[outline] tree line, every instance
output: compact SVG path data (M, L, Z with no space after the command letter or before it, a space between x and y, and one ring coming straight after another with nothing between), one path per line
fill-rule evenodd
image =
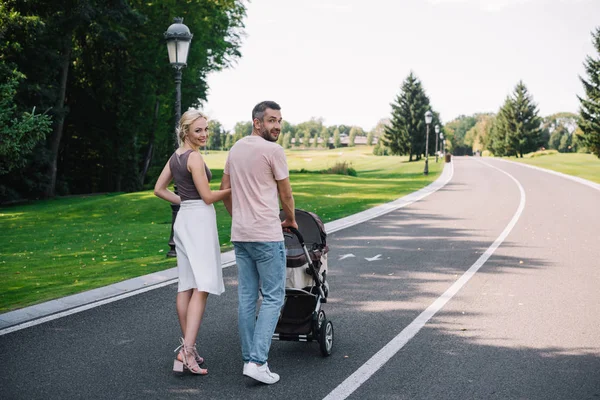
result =
M193 36L181 89L182 104L199 105L207 96L206 75L227 67L239 57L246 10L243 0L162 0L158 2L133 1L70 0L52 2L41 0L2 0L0 7L0 202L19 199L49 198L56 195L141 190L150 173L174 151L174 74L168 60L163 34L175 17L183 17Z
M325 126L322 118L312 118L296 125L284 120L277 143L286 149L301 148L337 148L342 147L342 137L347 136L344 144L350 147L355 146L357 137L364 136L366 145L370 145L375 141L376 129L366 133L361 127L341 124ZM217 119L210 119L208 125L210 134L207 145L207 150L228 150L240 139L252 133L252 125L250 121L236 123L232 131L226 131Z
M543 149L554 149L560 152L590 152L600 157L600 57L596 58L588 56L584 62L587 77L580 77L585 93L585 97L580 97L580 114L560 113L541 118L536 103L523 82L519 81L510 95L506 97L502 105L496 113L482 113L471 116L461 116L443 125L438 114L432 107L422 84L412 71L402 84L401 90L392 104L392 115L385 127L385 132L382 142L376 146L374 153L380 155L393 154L408 155L410 161L420 159L425 152L426 133L425 112L431 110L434 117L431 126L439 125L444 136L444 143L449 151L456 155L474 154L472 152L486 152L494 156L512 156L521 157L525 154ZM593 45L600 56L600 27L592 33ZM436 133L429 132L430 145L428 151L431 156L437 151L431 144L431 139L435 140Z

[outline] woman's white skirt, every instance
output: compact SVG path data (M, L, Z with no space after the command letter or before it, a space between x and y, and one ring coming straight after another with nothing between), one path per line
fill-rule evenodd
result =
M219 295L224 292L224 285L222 275L221 255L217 229L215 209L213 205L208 205L202 200L187 200L181 203L174 226L174 240L176 247L179 280L178 291L180 292L195 288L201 291Z

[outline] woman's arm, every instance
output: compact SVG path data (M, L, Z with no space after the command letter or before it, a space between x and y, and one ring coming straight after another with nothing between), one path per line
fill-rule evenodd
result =
M189 157L187 166L189 171L191 172L194 184L202 199L207 205L222 200L231 194L231 189L211 191L206 173L203 159L199 152L192 152Z
M169 166L169 162L167 162L160 175L155 185L154 190L154 194L158 197L167 201L174 204L180 204L181 200L179 196L167 189L167 187L172 180L173 177Z

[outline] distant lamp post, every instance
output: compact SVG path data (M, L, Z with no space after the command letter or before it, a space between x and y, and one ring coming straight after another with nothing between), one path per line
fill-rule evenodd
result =
M446 157L445 156L445 144L443 132L440 132L439 136L440 136L442 151L442 156Z
M429 110L425 113L426 131L426 143L425 156L425 160L424 175L428 175L429 171L428 164L428 147L429 131L429 127L431 123L433 118L433 113Z
M170 65L175 69L175 83L176 87L175 94L175 148L179 146L176 129L179 123L181 116L181 92L182 70L187 64L187 59L191 40L193 36L187 26L183 24L183 18L175 17L172 23L164 34L166 41ZM172 212L172 219L171 232L169 242L170 249L166 257L176 257L175 245L173 237L174 233L173 228L180 205L171 204ZM177 189L175 186L175 193L177 193Z
M439 124L438 126L436 123L435 127L436 137L435 151L436 159L436 163L438 163L438 154L439 156L438 147L438 138L440 130Z

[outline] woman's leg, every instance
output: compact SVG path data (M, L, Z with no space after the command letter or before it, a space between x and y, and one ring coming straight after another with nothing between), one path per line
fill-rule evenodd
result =
M194 346L201 323L205 309L208 293L199 291L194 288L187 307L187 312L185 324L184 340L185 346Z
M193 293L193 289L184 291L177 293L176 304L177 312L180 325L182 333L182 336L185 336L186 328L186 324L188 309L188 305L191 299Z

